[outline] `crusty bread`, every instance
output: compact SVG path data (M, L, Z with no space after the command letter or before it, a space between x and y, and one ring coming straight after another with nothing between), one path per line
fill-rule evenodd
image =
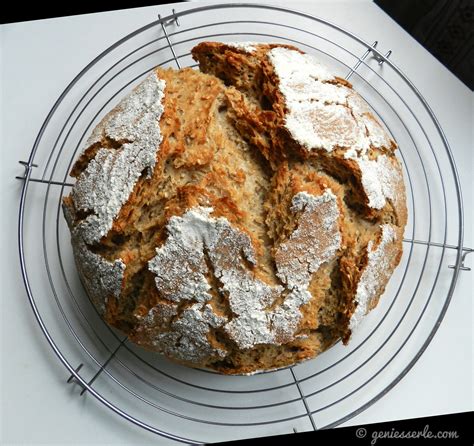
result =
M289 45L203 42L191 51L201 69L156 69L98 124L70 173L77 179L71 195L64 199L64 212L69 226L78 270L90 297L108 323L126 333L132 341L187 365L209 368L232 375L284 367L315 356L341 339L346 343L361 318L375 306L401 256L403 231L406 221L405 191L400 164L394 155L396 145L349 83L335 76L304 53Z

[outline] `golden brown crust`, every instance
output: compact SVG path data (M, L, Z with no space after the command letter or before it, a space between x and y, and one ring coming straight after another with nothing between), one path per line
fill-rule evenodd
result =
M282 367L314 357L342 338L347 343L352 329L351 322L365 295L367 309L374 308L401 256L403 231L407 217L403 179L394 141L367 149L364 160L346 156L347 147L310 150L299 142L287 127L288 101L280 88L280 79L267 54L276 47L303 53L290 45L257 45L252 52L230 45L204 41L191 51L203 71L156 69L156 77L166 83L159 120L161 139L153 168L142 173L114 219L110 230L97 242L85 243L77 237L77 227L94 212L77 208L74 195L65 199L63 207L73 234L73 244L79 271L86 285L99 283L90 267L84 275L82 250L89 250L89 262L98 262L116 282L87 288L108 323L124 331L132 341L187 365L212 368L222 373L239 374ZM130 140L109 138L102 123L70 173L81 180L101 149L120 152ZM394 173L384 187L390 190L382 207L374 208L366 175L380 158ZM353 92L349 83L335 76L326 82L335 85ZM365 119L375 119L355 98L354 106ZM257 320L244 308L244 300L262 296L252 303ZM377 255L386 260L383 268L372 270ZM365 284L369 272L375 272L378 282ZM188 297L187 285L203 290ZM297 257L310 266L295 266L292 259ZM243 335L244 328L253 327L257 333ZM107 115L112 118L123 111L119 108ZM254 293L246 294L243 283Z

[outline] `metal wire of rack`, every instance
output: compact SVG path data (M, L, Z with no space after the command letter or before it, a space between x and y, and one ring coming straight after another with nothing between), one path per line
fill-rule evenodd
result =
M90 394L123 418L147 430L178 442L193 443L262 435L271 424L273 434L333 427L360 413L384 395L409 371L431 341L449 305L460 271L471 270L463 263L472 249L463 247L463 208L460 184L449 144L432 110L416 88L390 59L391 50L384 54L377 49L378 42L370 44L334 24L304 13L276 6L249 4L225 4L204 6L161 17L123 38L102 53L83 69L58 98L39 132L27 162L20 161L25 169L19 208L18 239L22 274L31 307L46 339L70 374L67 382L80 384L80 394ZM200 41L210 39L272 41L292 43L317 56L353 83L398 142L407 185L409 218L404 241L406 246L402 261L377 309L368 316L348 347L338 344L314 360L289 368L248 377L222 376L208 371L181 367L136 347L102 321L85 294L75 272L67 231L61 215L61 199L73 184L67 181L68 172L87 135L104 114L130 86L137 84L153 66L194 66L189 49ZM33 240L42 240L36 249ZM266 20L256 20L260 13Z

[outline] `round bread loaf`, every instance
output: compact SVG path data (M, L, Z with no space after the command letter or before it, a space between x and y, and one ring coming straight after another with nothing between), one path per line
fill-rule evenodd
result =
M185 364L231 374L243 374L283 367L316 356L339 340L347 343L354 328L368 311L375 306L402 254L402 237L407 216L401 166L395 155L396 145L351 85L293 46L274 44L202 42L191 51L200 69L155 69L98 124L70 173L77 180L70 195L64 199L63 209L70 229L77 267L87 292L106 322L127 334L129 340Z

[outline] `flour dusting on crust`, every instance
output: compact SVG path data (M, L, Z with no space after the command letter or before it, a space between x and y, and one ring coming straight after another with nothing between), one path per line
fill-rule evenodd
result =
M208 302L212 297L209 292L210 286L205 276L207 269L204 254L204 239L207 234L208 238L211 225L207 216L213 209L203 207L196 210L190 211L181 217L172 217L166 227L168 236L165 244L156 250L156 255L148 264L149 270L155 274L156 287L164 298L177 303L183 300L194 300L198 302Z
M257 47L259 44L256 42L246 41L242 41L244 42L225 42L225 45L236 49L241 50L247 53L252 53L256 51Z
M104 137L123 143L119 149L99 148L98 152L78 178L71 195L76 209L91 213L75 227L86 243L91 244L99 241L112 227L114 218L118 215L123 205L128 199L139 177L144 173L150 174L155 165L157 151L162 139L159 123L163 110L162 100L164 96L165 83L153 72L134 90L118 104L114 111L106 116L93 133L87 144L100 143Z
M347 105L351 110L356 119L362 122L370 139L370 146L378 148L385 147L387 148L391 146L393 142L385 128L374 118L372 110L368 106L364 99L357 93L350 89L347 98Z
M164 339L167 351L191 359L186 349L192 351L196 361L208 356L222 354L203 342L206 333L205 324L216 327L223 327L231 339L243 350L259 344L281 344L293 340L301 317L300 308L312 298L307 288L312 275L321 264L332 259L340 245L341 237L339 231L339 211L335 195L328 189L323 195L316 197L304 192L297 194L292 201L292 213L301 212L298 227L286 242L280 246L276 258L277 273L285 286L272 286L255 277L243 260L255 264L255 253L249 236L235 228L223 217L211 217L212 207L194 207L181 216L172 217L167 226L168 237L165 243L156 250L156 255L149 263L149 268L155 275L156 286L161 295L177 305L184 300L197 301L192 307L186 309L186 319L182 316L173 323L171 332L157 334L156 346L162 345ZM234 315L231 321L219 315L211 319L212 307L205 303L212 300L207 275L213 273L221 286L220 292L227 296L230 309ZM272 309L268 309L286 289L288 293L283 302ZM199 325L198 336L195 332L195 321ZM295 263L295 258L301 254L300 263ZM208 267L208 261L212 266L212 273ZM176 339L181 339L178 349ZM187 340L183 345L182 336Z
M313 273L319 269L320 265L333 258L341 243L341 235L339 229L339 210L336 197L331 190L326 190L322 195L316 196L303 192L296 194L292 200L291 212L302 212L297 229L291 234L288 240L280 245L275 255L275 259L278 270L278 277L290 288L298 287L303 288L308 286Z
M282 47L278 47L270 50L268 56L274 67L280 80L280 84L289 88L288 92L291 92L291 85L300 85L302 89L310 86L310 82L319 81L331 81L335 79L332 73L323 65L318 62L310 55L301 53L294 50Z
M292 137L309 152L316 149L323 149L329 152L338 147L354 150L366 151L369 147L390 147L391 141L384 129L372 116L368 107L360 96L347 86L334 82L338 79L330 73L328 69L315 60L312 56L287 48L274 48L267 53L267 57L272 64L279 81L279 88L285 99L287 111L285 124Z
M385 283L388 278L387 276L391 273L391 266L393 259L389 252L389 248L396 239L396 229L391 225L385 224L381 226L381 239L378 245L374 248L372 241L369 241L367 248L368 262L361 276L356 290L355 301L357 304L355 311L352 315L349 323L349 327L351 331L358 325L369 310L372 300L377 296L380 291L380 286Z
M112 296L119 298L121 291L126 265L121 259L117 259L112 262L105 259L101 256L91 251L80 237L73 235L73 241L75 248L76 263L89 295L101 313L104 313L108 296Z
M387 199L396 200L398 187L402 180L400 172L391 159L385 155L379 155L376 160L371 160L366 157L357 157L356 160L360 169L362 185L369 201L368 205L373 208L377 209L381 209L385 206Z
M222 358L226 356L227 351L219 348L212 347L208 339L209 327L217 327L222 325L225 321L225 319L214 314L210 306L197 303L185 309L184 309L179 318L173 321L171 325L171 331L159 334L154 337L153 343L157 349L168 355L184 361L189 361L198 363L211 357L218 358ZM150 325L153 326L156 322L152 320Z
M398 169L385 155L379 156L377 160L370 160L367 153L370 148L389 148L394 144L384 127L375 119L367 104L356 92L344 85L327 82L336 80L332 75L309 55L303 55L296 51L284 48L273 48L267 55L279 79L279 88L285 99L287 111L284 124L292 136L308 152L317 149L323 149L330 152L337 148L346 148L345 158L355 159L361 171L362 184L368 199L368 206L379 210L385 206L387 198L393 199L401 179Z

